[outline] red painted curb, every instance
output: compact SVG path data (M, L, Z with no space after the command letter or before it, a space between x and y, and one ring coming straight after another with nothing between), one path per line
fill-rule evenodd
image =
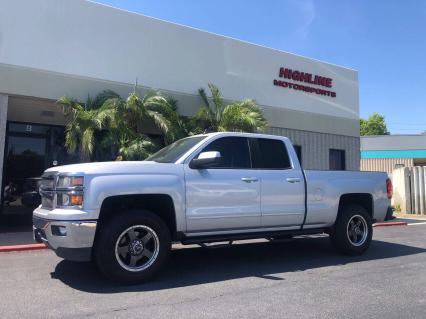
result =
M4 246L0 246L0 252L10 252L23 251L27 251L38 250L47 249L47 245L43 244L30 244L26 245L18 245Z
M392 226L405 226L409 224L406 222L380 222L382 223L377 223L373 224L373 227L377 227Z

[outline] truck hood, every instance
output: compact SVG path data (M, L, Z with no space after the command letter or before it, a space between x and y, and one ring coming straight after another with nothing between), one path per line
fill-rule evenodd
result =
M72 173L95 174L125 174L156 173L162 173L166 171L182 169L180 164L166 163L159 163L151 161L112 161L110 162L99 162L76 164L52 167L46 170L46 172Z

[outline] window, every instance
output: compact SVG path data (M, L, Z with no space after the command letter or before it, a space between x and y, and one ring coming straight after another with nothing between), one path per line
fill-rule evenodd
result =
M271 139L250 139L250 145L252 149L252 154L253 168L264 169L286 169L291 168L291 166L287 150L285 145L283 141L279 140Z
M293 145L294 148L299 161L300 165L302 165L302 147L299 145Z
M329 151L329 164L330 170L344 170L346 169L345 160L345 150L331 149Z
M222 163L213 167L214 168L251 168L250 160L250 156L247 138L243 137L224 137L216 140L204 148L202 152L215 151L220 152L222 159Z
M188 151L198 143L203 140L207 136L193 136L195 137L190 137L179 140L167 146L156 153L147 158L146 161L153 161L161 163L173 163L175 162Z

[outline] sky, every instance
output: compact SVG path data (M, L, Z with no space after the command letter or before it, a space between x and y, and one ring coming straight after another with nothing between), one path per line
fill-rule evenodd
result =
M360 116L366 118L376 111L384 116L389 130L392 134L414 134L426 131L426 1L420 0L273 0L150 0L97 0L97 2L140 13L153 17L189 26L296 54L351 68L359 71Z

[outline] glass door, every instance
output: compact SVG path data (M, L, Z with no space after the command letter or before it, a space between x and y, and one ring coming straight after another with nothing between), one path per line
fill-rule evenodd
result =
M19 208L22 206L32 208L39 202L37 184L39 179L45 168L46 163L46 137L40 137L30 136L8 135L7 144L5 155L3 202L4 206L9 207L13 210L14 207Z

